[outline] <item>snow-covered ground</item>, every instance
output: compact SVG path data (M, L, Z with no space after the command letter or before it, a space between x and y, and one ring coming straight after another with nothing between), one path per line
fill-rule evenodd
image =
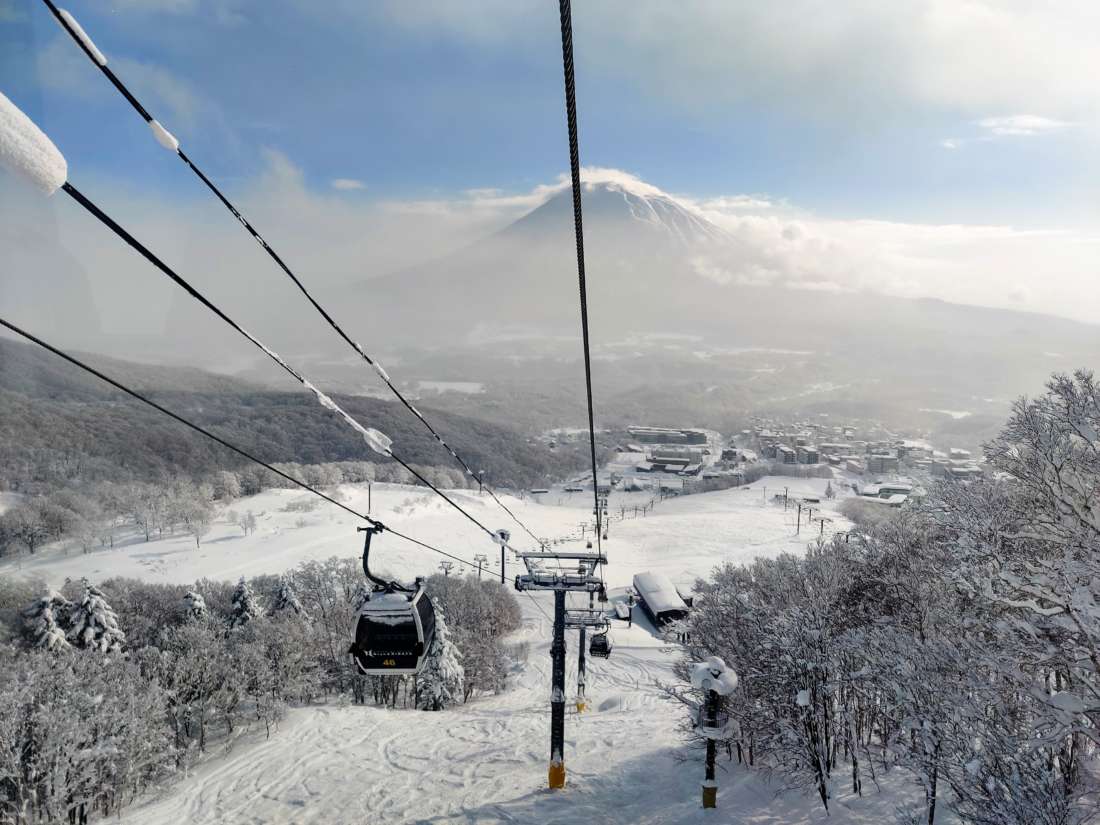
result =
M823 822L865 824L891 821L897 803L917 789L893 784L859 798L845 797L841 780L829 819L812 795L783 790L782 783L719 758L719 812L704 812L699 806L702 767L699 753L686 751L678 729L684 712L661 698L655 682L670 679L675 652L658 639L642 616L631 629L616 621L612 657L589 662L589 711L569 714L566 728L568 788L557 793L545 790L549 736L549 594L520 597L525 619L517 640L530 642L528 660L516 670L509 692L438 713L330 705L293 710L270 740L240 741L229 755L212 758L156 799L131 808L121 819L127 825L243 823L645 823L720 822L765 825ZM360 545L353 517L326 504L307 514L282 510L303 493L271 491L234 504L236 512L254 511L260 524L253 536L219 522L197 551L191 538L181 536L85 555L47 549L31 561L0 566L0 575L33 575L57 585L67 577L128 575L165 583L280 572L304 560L357 554ZM792 495L822 496L825 480L769 478L745 488L666 500L647 516L611 525L606 576L611 587L627 585L637 570L660 570L676 578L706 574L715 564L804 549L810 530L796 536L794 511L763 499L786 486ZM372 514L398 529L464 557L494 549L487 538L446 504L415 488L375 484ZM506 503L539 534L552 538L574 532L578 523L592 520L589 506L554 506L510 499ZM406 576L433 573L440 557L385 534L377 545L380 563ZM489 498L465 491L453 495L489 527L508 526ZM343 487L349 506L366 509L366 488ZM575 685L575 639L570 637L568 685ZM825 533L848 526L834 510ZM524 547L523 532L512 524L515 545ZM890 781L904 781L896 770Z
M0 513L2 513L18 504L23 498L22 494L11 492L0 492Z

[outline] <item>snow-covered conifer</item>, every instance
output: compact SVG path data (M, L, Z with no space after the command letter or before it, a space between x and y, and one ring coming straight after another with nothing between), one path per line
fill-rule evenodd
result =
M230 628L240 627L263 614L259 603L246 580L242 575L232 597L232 613L230 619Z
M121 650L126 640L125 635L118 625L118 617L100 589L83 579L84 589L81 600L71 610L67 637L69 642L75 647L94 650L103 653L113 653Z
M72 604L56 591L51 590L23 610L23 619L33 647L53 651L63 650L70 647L66 637L65 630Z
M350 600L352 610L356 615L361 611L364 604L368 601L371 591L369 586L363 582L359 582Z
M450 639L450 634L442 611L437 603L433 600L435 607L435 636L428 651L425 664L417 679L417 704L421 709L438 711L453 703L461 696L465 676L460 652Z
M271 609L271 615L281 615L286 614L299 616L307 618L303 607L287 577L283 575L280 579L279 589Z
M195 620L200 620L205 619L209 616L205 600L201 593L195 590L190 590L184 595L185 611L187 618Z

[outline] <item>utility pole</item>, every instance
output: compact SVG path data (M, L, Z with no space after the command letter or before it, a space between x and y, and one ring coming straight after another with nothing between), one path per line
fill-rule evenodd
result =
M553 638L551 648L552 668L551 719L550 763L548 772L549 788L554 789L564 788L566 779L564 759L565 689L565 665L566 647L564 635L565 631L565 589L554 590L555 601Z
M474 554L474 561L477 565L478 579L480 581L483 566L487 564L488 560L487 556L484 554Z
M578 713L584 712L586 708L586 656L587 628L583 624L579 629L577 684L576 709ZM589 611L594 610L594 594L589 591ZM588 572L587 566L581 564L578 571L584 574Z
M493 533L493 541L499 544L501 556L500 561L500 581L503 586L505 582L505 554L510 537L510 531L506 529L499 529Z
M718 657L710 657L704 662L692 666L691 685L704 693L705 700L695 730L696 734L706 739L705 777L702 786L702 808L716 808L717 796L717 786L715 768L716 740L728 738L729 732L728 716L724 719L720 718L719 707L722 697L730 695L737 686L739 677Z
M485 470L481 469L478 473L479 489L479 496L483 494L483 479L485 474Z
M706 744L705 769L705 778L702 788L702 803L704 808L716 808L717 786L715 771L716 741L708 736ZM718 728L718 707L720 699L718 692L712 689L706 691L705 710L705 725L712 728Z
M368 479L367 483L368 489L368 504L367 513L370 514L371 512L371 492L372 482Z
M786 512L788 505L788 492L789 488L785 486L784 491L784 508Z
M798 505L798 512L796 530L796 534L800 534L801 516L801 512L802 506L800 502Z

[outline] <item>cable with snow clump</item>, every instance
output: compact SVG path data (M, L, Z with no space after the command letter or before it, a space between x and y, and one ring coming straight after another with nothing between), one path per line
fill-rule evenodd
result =
M273 350L241 326L174 271L70 183L66 182L60 187L82 206L189 294L268 356L273 362L294 378L313 394L321 405L340 416L350 427L359 432L370 449L392 459L490 536L494 533L392 451L392 439L374 428L365 427L328 396L317 388Z
M67 178L67 163L64 157L48 137L8 98L0 92L0 165L10 169L27 182L47 195L51 195L64 184Z
M194 298L263 352L275 363L315 395L321 405L338 414L350 426L362 435L365 442L372 450L388 457L394 457L390 448L392 441L388 436L372 428L364 427L331 399L312 384L273 350L241 326L155 255L74 186L67 181L60 187L90 213Z
M393 529L372 518L353 509L306 483L280 470L200 426L162 406L154 401L74 357L69 355L1 317L1 326L37 345L191 429L264 468L278 476L340 508L354 516L376 526L381 527L395 536L420 547L442 555L476 569L476 564Z
M312 393L321 405L340 416L346 423L360 434L370 449L394 460L492 538L494 533L401 458L392 452L392 439L375 429L363 426L328 396L317 388L273 350L247 331L165 263L63 177L68 170L64 158L47 136L8 99L0 96L0 163L26 178L48 193L61 189L190 295L262 351L275 363Z
M145 120L158 143L171 151L178 151L179 141L153 117L119 79L108 65L107 58L81 26L72 14L66 10L60 9L50 0L43 0L57 21L116 88Z
M429 431L433 437L459 463L469 478L476 478L494 501L536 542L541 541L475 472L472 468L398 388L378 361L370 356L357 341L351 338L332 316L315 298L278 254L235 206L180 147L179 141L152 116L107 65L107 59L69 12L59 8L50 0L43 0L56 19L146 122L160 145L177 155L208 188L291 280L328 324L377 374L395 396Z

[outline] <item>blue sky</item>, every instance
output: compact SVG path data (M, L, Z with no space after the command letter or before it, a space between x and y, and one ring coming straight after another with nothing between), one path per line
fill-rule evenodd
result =
M1100 319L1100 297L1084 311L1071 297L1091 267L1098 212L1096 49L1100 18L1094 3L1071 0L1058 4L1009 0L792 1L780 4L725 0L667 3L606 0L574 9L583 163L628 172L699 205L751 193L770 205L762 220L780 214L853 245L881 245L903 269L916 255L923 262L897 278L899 292L973 301L985 284L979 277L965 295L945 287L975 258L992 273L1019 257L1013 245L998 247L987 227L1068 232L1090 252L1085 258L1035 246L1027 255L1029 268L1055 259L1061 286L1047 302L1016 298L1024 307ZM488 188L523 197L567 170L557 5L550 0L374 0L279 0L73 0L67 6L110 59L113 68L204 168L234 195L263 204L274 176L294 181L298 194L367 221L371 204L436 215L450 207L464 216ZM94 182L137 218L154 203L180 210L206 203L207 194L151 140L143 123L61 31L39 0L0 0L0 76L3 91L40 123L68 157L73 182ZM1023 267L997 282L999 294L1031 294ZM923 280L924 256L950 263ZM530 201L493 214L502 221ZM929 240L926 225L951 228ZM980 227L960 240L957 226Z
M469 16L503 17L486 32L457 21L445 3L426 2L411 16L386 3L205 3L200 0L130 0L110 4L77 0L69 5L122 76L196 157L223 179L259 173L261 147L276 148L295 161L313 186L341 177L362 180L373 197L420 196L488 186L520 191L554 178L565 166L557 10L554 2L521 3L524 13L500 14L498 3L470 4ZM1037 225L1090 221L1096 172L1091 132L1078 124L1046 134L943 147L942 140L987 137L976 120L1024 114L993 93L964 106L948 97L903 100L905 81L876 90L874 72L842 64L825 88L805 88L785 97L745 73L767 73L769 64L677 64L676 50L690 51L695 32L676 32L631 46L578 6L576 19L583 158L587 164L630 170L666 190L700 196L762 192L829 215L924 221L1004 221ZM46 127L77 170L103 173L140 186L189 188L149 142L141 123L61 32L38 0L3 0L3 88ZM663 52L658 62L645 52L650 46ZM1063 121L1061 110L1040 115ZM842 101L823 112L832 95Z

